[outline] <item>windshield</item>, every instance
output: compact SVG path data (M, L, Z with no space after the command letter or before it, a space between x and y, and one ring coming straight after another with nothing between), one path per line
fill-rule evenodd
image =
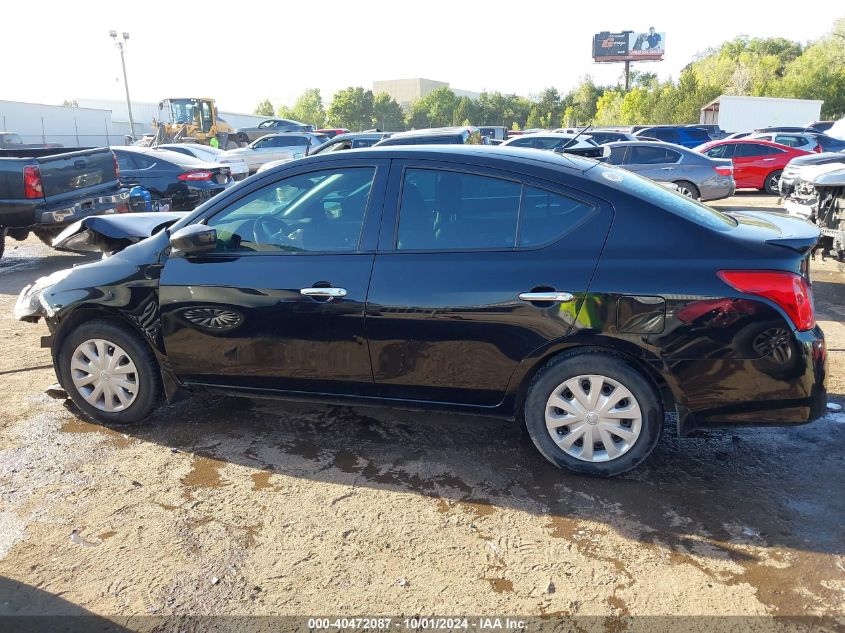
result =
M729 216L653 181L623 169L599 164L585 172L597 181L646 201L675 214L695 222L700 225L717 230L726 230L737 226L737 222Z
M198 116L198 102L194 99L176 99L170 101L170 112L171 122L181 124L192 123Z

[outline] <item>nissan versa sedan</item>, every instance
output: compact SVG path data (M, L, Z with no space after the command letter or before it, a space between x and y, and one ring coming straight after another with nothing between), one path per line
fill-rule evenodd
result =
M524 425L541 455L560 468L592 475L613 476L641 464L658 444L666 411L675 411L680 434L714 426L802 424L821 416L826 405L826 348L815 319L807 258L820 233L810 223L764 212L720 213L630 172L587 159L528 149L473 146L405 146L334 152L297 160L242 182L188 214L141 214L80 221L56 239L67 247L102 248L109 256L38 280L21 292L14 311L22 321L47 320L52 358L60 382L83 414L107 424L142 422L164 399L184 390L341 403L372 403L503 416Z

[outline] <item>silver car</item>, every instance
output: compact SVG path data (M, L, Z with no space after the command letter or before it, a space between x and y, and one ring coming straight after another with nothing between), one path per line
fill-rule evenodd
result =
M311 149L327 141L328 137L324 135L311 133L289 133L287 134L270 134L255 141L246 147L227 151L226 155L239 158L245 161L251 172L257 171L264 164L271 161L300 158L309 154Z
M236 132L241 140L245 142L251 142L269 134L274 133L303 132L314 132L314 126L296 121L277 118L270 118L253 127L238 128Z
M659 182L674 183L681 194L703 201L716 200L732 196L736 188L733 176L733 166L729 159L713 159L699 153L671 143L651 141L611 142L605 145L611 150L607 162Z

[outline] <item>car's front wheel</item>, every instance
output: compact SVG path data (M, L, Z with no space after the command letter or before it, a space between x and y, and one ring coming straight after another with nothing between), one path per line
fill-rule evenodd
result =
M125 327L106 321L89 321L74 329L64 340L57 358L59 375L61 383L75 404L88 416L104 423L119 424L135 423L144 419L159 403L162 389L159 369L152 351L139 335Z
M557 357L551 361L534 377L527 394L524 413L527 429L534 444L546 459L560 468L584 474L607 477L623 473L637 466L648 457L658 442L663 427L663 409L656 390L647 377L627 362L610 354L591 352L575 352Z

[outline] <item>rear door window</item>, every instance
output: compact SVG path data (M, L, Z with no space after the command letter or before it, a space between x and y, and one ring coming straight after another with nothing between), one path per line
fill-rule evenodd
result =
M625 158L627 149L627 146L616 146L611 148L610 152L610 156L608 157L607 162L614 165L621 165L625 164Z
M397 249L452 250L512 248L516 242L516 233L522 185L518 182L474 174L442 170L409 168L404 173L400 206Z
M482 175L442 170L410 168L405 170L399 211L398 234L396 246L397 250L489 250L538 247L555 242L584 222L595 212L596 208L587 202L537 187L523 186L520 182Z
M627 164L638 165L660 164L675 162L681 157L677 152L671 152L663 147L642 145L644 146L633 146L631 149L631 154Z
M782 153L784 150L779 149L760 144L752 143L742 143L737 145L736 156L745 158L750 157L768 156Z
M666 142L677 142L679 139L678 131L674 129L655 128L643 134Z

